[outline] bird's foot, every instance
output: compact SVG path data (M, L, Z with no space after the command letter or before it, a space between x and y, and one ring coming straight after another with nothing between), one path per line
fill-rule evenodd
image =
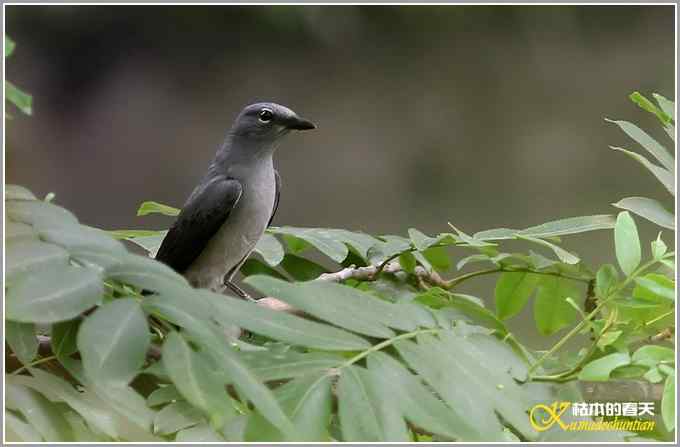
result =
M232 282L228 280L224 280L224 285L234 293L241 298L247 300L247 301L256 302L257 300L251 297L248 293L243 290L238 286Z

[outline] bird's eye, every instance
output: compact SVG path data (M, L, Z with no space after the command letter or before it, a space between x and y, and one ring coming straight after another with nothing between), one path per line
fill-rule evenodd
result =
M274 116L273 112L271 110L267 109L262 109L259 113L258 115L259 121L263 123L267 123L271 122Z

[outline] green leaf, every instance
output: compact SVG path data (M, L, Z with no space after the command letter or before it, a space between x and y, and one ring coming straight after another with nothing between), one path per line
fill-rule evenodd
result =
M42 222L55 224L60 223L78 223L77 219L72 213L65 209L54 204L40 201L30 200L14 200L5 202L7 217L13 221L33 225L38 224Z
M276 270L272 268L263 262L250 256L243 264L240 269L241 274L246 277L259 274L264 275L272 276L281 279L286 280L287 278Z
M69 250L80 248L100 249L115 253L125 253L126 250L122 243L116 240L104 231L83 225L76 225L67 223L54 225L50 222L37 223L34 227L42 240L65 248Z
M676 401L675 384L675 374L667 376L665 383L663 392L661 405L662 407L662 416L664 424L669 431L674 430L675 426L676 416L675 405Z
M158 236L164 237L167 231L153 230L107 230L108 234L117 239L133 239L141 237Z
M11 283L14 279L23 274L30 272L35 272L48 269L53 266L67 266L69 259L69 255L67 251L60 247L52 244L47 244L34 239L21 239L6 245L6 257L7 263L5 273L5 277L6 281Z
M422 254L432 266L436 270L440 272L444 272L451 268L451 263L448 255L444 247L431 247L421 252Z
M178 431L198 424L204 421L202 412L185 401L181 401L168 404L156 414L153 423L153 427L154 433L161 435L166 435L174 433Z
M20 185L11 184L7 184L5 187L5 201L14 200L37 200L36 196L28 189Z
M635 222L628 212L625 211L618 214L615 230L615 243L616 255L619 265L624 273L629 276L633 273L639 264L641 259L641 248L637 228Z
M137 216L142 216L156 213L168 216L176 216L180 214L180 209L154 201L144 201L140 206L137 211Z
M432 245L437 243L437 238L430 237L426 235L418 230L414 228L409 228L408 231L409 236L414 246L420 251L424 251Z
M661 362L673 362L675 358L675 354L674 350L663 346L653 345L645 345L636 350L632 357L632 363L649 367L656 367Z
M655 99L664 113L670 117L675 122L675 105L674 101L669 100L663 96L657 93L653 93L652 95Z
M631 197L622 199L618 202L613 204L614 207L630 211L658 225L675 231L675 219L674 215L665 209L663 205L656 200L642 197Z
M598 271L596 275L595 288L596 295L601 298L606 298L614 287L618 281L618 272L614 266L610 264L604 264Z
M27 115L32 115L32 96L28 94L21 90L12 83L6 80L5 83L5 89L6 99L12 103L20 110Z
M671 173L673 173L675 168L675 163L672 156L663 146L641 129L634 124L624 121L620 121L606 120L609 122L616 124L629 136L637 142L661 163L661 165Z
M174 385L164 385L166 386L161 386L155 390L148 396L147 401L147 405L150 407L156 406L168 403L179 400L182 400L182 397L177 389Z
M218 442L222 443L226 440L213 430L208 424L202 423L186 429L184 429L178 432L175 438L175 442L179 443Z
M8 442L37 442L42 443L44 440L38 431L29 424L25 422L19 417L12 412L5 410L5 424L6 430L5 437Z
M67 357L74 353L78 350L77 343L77 334L81 321L82 320L77 319L60 322L52 325L51 336L51 348L54 354L59 358Z
M208 415L214 427L219 427L236 414L229 401L223 382L212 372L212 366L202 357L193 352L182 336L175 332L171 332L166 338L162 348L162 360L166 370L175 386L186 399L190 403Z
M119 258L119 262L107 268L105 272L107 279L111 279L132 285L141 289L151 290L159 292L167 288L180 287L190 288L185 278L178 274L173 269L158 261L143 256L132 254L127 254Z
M320 281L292 284L269 277L256 276L247 278L246 282L269 296L278 297L292 306L314 316L355 332L382 338L392 337L394 333L385 326L407 331L414 330L418 325L427 324L433 325L434 321L429 316L426 310L413 305L403 304L393 304L376 298L372 295L344 285Z
M7 58L11 56L15 48L15 42L10 38L6 35L5 36L5 43L4 47L5 51L5 58Z
M32 226L21 223L18 223L7 220L5 223L5 242L6 248L11 243L15 243L33 240L33 241L37 241L37 234L34 230Z
M238 389L240 394L250 400L259 412L272 424L283 432L288 440L293 440L297 438L296 431L291 422L277 402L272 393L248 368L231 348L222 343L209 345L209 351L217 361L218 366L229 382L234 384Z
M35 332L35 328L33 324L27 323L20 323L12 321L5 321L5 337L7 343L21 363L25 365L31 363L37 355L39 344Z
M340 263L346 258L349 252L347 246L334 238L332 233L325 229L313 228L286 227L270 228L270 232L278 234L285 234L294 236L307 242L313 246L336 262Z
M307 281L315 279L324 273L328 273L328 270L316 263L302 257L291 254L286 254L281 262L281 266L295 281Z
M409 252L403 252L399 257L399 263L404 271L411 273L413 273L417 265L417 260L413 253Z
M642 277L637 277L634 279L638 286L633 294L635 297L657 301L659 300L659 298L668 300L672 302L675 300L675 285L674 281L661 274L650 273Z
M159 232L153 232L157 234L155 234L146 236L142 235L132 238L128 238L127 240L139 246L148 251L148 256L155 258L156 255L168 231L161 231Z
M661 110L654 104L645 97L636 91L629 95L629 98L641 108L646 111L651 113L657 116L657 117L663 125L669 124L672 119L669 115L665 110Z
M52 323L72 319L88 309L100 303L102 299L103 289L101 279L97 273L89 269L67 266L55 266L39 275L23 275L7 288L5 307L6 318L13 321L43 323Z
M389 411L389 403L382 399L377 399L376 392L366 370L355 366L343 367L337 389L338 397L340 427L342 431L343 441L352 442L409 441L405 426L400 416L393 411Z
M651 242L651 249L653 258L657 260L661 259L667 250L667 246L661 238L661 232L658 233L657 239Z
M630 364L630 356L626 353L617 352L597 359L586 364L580 372L578 378L583 381L605 381L609 380L610 375L614 369Z
M574 299L579 298L581 294L573 281L559 277L551 276L543 276L540 280L536 297L534 301L534 318L539 332L544 335L549 335L563 328L573 322L576 317L576 311L566 300L567 297Z
M594 215L590 216L582 216L562 219L527 228L519 232L519 234L536 238L544 238L567 235L613 228L615 223L612 215Z
M506 319L520 312L534 291L539 281L540 276L532 273L522 272L504 272L500 276L496 284L495 291L496 315L501 319Z
M325 232L330 236L346 244L359 256L365 261L368 261L368 252L371 247L380 241L374 237L364 233L345 230L343 229L325 229Z
M260 254L266 263L273 267L277 266L284 259L284 251L283 247L276 237L268 233L264 233L261 238L257 243L254 249L256 253Z
M486 430L480 430L481 426L475 426L475 421L471 421L456 407L450 407L433 395L420 379L409 372L403 364L383 352L378 351L369 355L367 363L368 369L398 390L395 394L396 404L406 419L425 430L445 437L452 440L474 441L479 440L488 440Z
M137 301L131 298L113 300L105 304L92 314L85 318L78 332L77 342L83 362L84 370L88 378L97 383L116 385L126 385L135 377L143 365L150 342L150 336L145 315Z
M386 235L381 237L385 242L378 242L371 247L368 252L369 261L373 264L379 264L396 255L412 249L411 244L409 240L399 236Z
M318 352L300 353L296 351L290 350L282 352L275 352L271 350L264 351L242 352L241 355L242 360L246 363L251 371L262 381L280 380L299 377L322 371L327 371L338 366L347 359L338 354L323 352Z
M205 294L206 298L214 307L216 313L215 317L222 322L237 325L255 333L288 343L317 349L346 351L351 350L359 350L371 347L369 343L359 336L331 326L311 321L287 313L272 310L235 298L213 294ZM153 301L156 307L164 308L168 297L164 301L162 298L146 300L148 302ZM261 278L259 275L247 278Z
M527 240L544 246L550 248L557 256L561 261L567 264L576 264L580 262L580 259L575 255L550 242L530 236L527 236L522 234L518 234L517 237L521 239Z
M617 151L622 152L640 163L656 177L659 181L668 191L671 195L675 196L674 176L672 172L656 165L643 156L634 152L618 147L610 146L611 149Z

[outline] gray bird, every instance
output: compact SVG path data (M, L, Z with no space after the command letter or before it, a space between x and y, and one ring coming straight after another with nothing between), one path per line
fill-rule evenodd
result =
M155 258L185 276L194 287L211 289L220 293L226 286L243 298L250 299L248 295L231 281L271 222L278 207L280 192L280 178L273 165L273 153L282 137L292 130L306 130L315 128L314 124L300 117L289 108L273 103L257 103L245 107L236 119L223 144L218 150L205 175L186 201L179 215L163 241Z

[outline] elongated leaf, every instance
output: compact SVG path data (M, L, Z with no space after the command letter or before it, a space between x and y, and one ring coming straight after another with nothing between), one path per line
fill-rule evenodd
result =
M37 234L32 226L7 220L5 226L5 243L7 248L11 244L28 240L37 241ZM9 259L8 255L5 256Z
M368 251L368 255L370 263L375 264L381 263L390 258L403 252L411 249L411 244L410 240L399 236L387 235L381 237L385 242L379 242L373 245Z
M622 199L618 202L613 204L614 207L630 211L656 224L668 229L675 230L675 216L664 208L664 206L656 200L642 197L630 197Z
M419 319L413 315L419 308L389 303L375 298L371 295L350 287L338 284L319 281L315 281L298 284L292 284L269 277L256 276L247 278L246 282L269 296L275 296L297 308L317 317L350 330L375 337L388 338L394 334L386 326L408 331L416 329Z
M640 163L654 175L668 191L671 195L675 196L674 176L673 173L651 162L643 156L634 152L618 147L610 146L611 149L622 152Z
M142 256L131 254L119 257L120 261L114 265L110 266L104 273L107 278L119 281L144 289L160 292L166 288L170 288L180 286L189 287L188 283L185 278L178 274L169 267L162 263Z
M610 375L613 370L619 367L630 364L630 356L626 353L617 352L592 361L585 365L579 374L579 380L592 381L605 381L609 380Z
M510 229L506 228L498 228L496 229L491 229L478 232L473 235L474 238L481 240L493 240L514 239L516 234L523 230Z
M21 363L25 365L31 362L37 355L39 346L35 331L34 325L29 323L20 323L12 321L5 321L5 337L7 343Z
M42 240L65 248L69 250L77 248L94 248L119 253L125 253L125 248L120 242L116 240L104 231L83 225L77 225L65 223L56 225L50 222L44 222L33 225Z
M278 380L303 376L322 371L326 371L343 363L346 359L340 355L331 353L319 352L301 353L291 350L279 353L267 350L265 351L259 351L242 353L241 357L246 363L252 372L262 381Z
M661 163L661 165L671 173L673 173L675 168L675 163L673 158L667 150L653 138L634 124L624 121L620 121L606 120L617 125L628 135L641 145L645 149Z
M521 239L527 240L544 246L550 248L557 256L561 261L567 264L576 264L580 262L580 259L575 255L550 242L535 237L518 234L517 237Z
M271 423L283 432L287 440L296 440L296 431L291 422L277 402L272 393L249 369L238 357L231 347L220 344L212 344L209 348L210 352L217 361L229 382L234 384L245 397L250 400L260 413L263 416Z
M675 122L675 105L674 101L672 101L657 93L653 93L652 95L655 99L664 113L670 117Z
M98 274L89 269L66 266L55 266L39 275L23 275L8 287L5 304L6 318L10 320L22 322L49 323L72 319L84 311L101 302L103 293L103 288L101 280Z
M5 41L4 50L5 54L4 57L7 58L11 56L15 48L15 42L10 38L6 35L5 36Z
M235 411L230 404L223 384L211 371L211 367L202 358L192 351L181 335L172 332L167 336L162 349L162 359L166 370L178 390L190 403L204 412L210 419L213 426L221 426L229 419L235 415Z
M59 223L69 223L74 224L78 222L75 216L70 212L63 208L47 202L31 200L13 200L5 202L7 217L13 221L32 225L44 222L56 224Z
M506 319L519 313L525 305L529 298L533 293L540 279L539 275L525 272L506 272L501 274L496 284L495 293L496 312L499 319Z
M153 230L110 230L106 232L113 237L117 239L133 239L141 237L158 236L163 236L167 231Z
M628 276L636 269L640 262L641 258L641 250L639 238L636 225L634 221L627 211L619 213L615 229L615 247L616 255L619 265L624 273Z
M202 423L192 427L179 431L175 438L175 442L191 443L202 442L223 442L226 440L216 432L206 423Z
M618 272L614 266L610 264L604 264L598 271L596 275L595 290L598 297L603 298L607 297L609 293L617 283L619 275Z
M19 417L10 411L5 410L5 426L7 431L5 435L7 442L45 442L38 431L29 424L25 422Z
M290 254L286 254L281 263L281 267L296 281L306 281L315 279L324 273L328 273L328 270L320 265L305 258Z
M660 231L655 241L651 241L651 249L652 255L654 259L659 260L663 257L667 250L667 246L661 238L661 233Z
M661 410L663 420L667 430L671 431L675 429L676 415L675 405L676 401L675 384L675 373L667 376L664 386L661 405L662 409Z
M365 261L368 261L368 252L371 247L380 241L376 238L362 232L343 230L345 229L327 229L326 231L328 235L346 244L359 256Z
M675 283L665 275L652 273L641 277L636 277L635 280L637 286L633 293L635 297L646 299L658 302L663 300L667 300L672 303L675 299Z
M570 298L575 301L579 300L581 293L573 281L559 277L549 276L543 276L538 285L538 291L534 303L534 318L538 329L542 334L547 335L551 334L563 328L573 322L576 317L576 310L565 299Z
M278 227L280 228L270 228L270 232L278 234L285 234L294 236L307 242L315 247L327 256L336 262L342 262L347 256L349 252L347 247L344 243L337 240L328 230L319 228Z
M144 235L140 235L133 237L128 237L127 240L141 247L148 252L149 257L155 258L156 255L168 231L161 231L159 232L153 232L156 234Z
M77 345L77 334L81 320L76 319L74 320L66 321L57 323L52 326L51 337L51 348L53 353L60 359L74 353L78 350Z
M53 403L37 392L24 386L8 383L5 389L7 402L13 407L18 409L26 419L41 435L44 440L50 442L66 442L74 440L68 429L68 423L63 417L59 408Z
M153 201L144 201L140 206L137 211L137 216L142 216L155 213L161 214L169 216L176 216L179 214L180 210L177 208L157 202Z
M369 442L392 441L408 441L405 427L401 418L394 407L384 399L380 399L377 391L373 386L366 370L355 366L342 368L337 390L339 406L338 411L343 440L347 442L358 441Z
M279 272L263 262L250 256L243 264L240 269L240 273L245 277L259 274L264 275L276 277L285 280L288 278Z
M609 215L594 215L590 216L582 216L562 219L527 228L519 232L520 234L537 238L543 238L567 235L575 234L597 230L610 229L614 227L615 223L613 216Z
M177 389L174 385L166 385L160 387L155 390L148 396L147 401L147 405L150 407L156 406L172 402L178 400L182 400L182 397Z
M276 237L268 233L264 233L261 238L257 243L254 249L256 253L260 254L266 263L273 267L277 266L284 259L284 251L283 247Z
M7 244L6 258L7 262L5 273L5 277L6 281L11 282L20 275L29 272L33 272L47 269L53 266L64 266L68 265L69 255L67 251L56 245L44 243L34 239L24 239L16 242Z
M5 187L5 200L37 200L36 196L28 189L20 185L11 184L7 184Z
M119 427L116 420L107 409L101 407L96 401L92 399L90 393L80 393L68 383L62 379L39 369L35 369L31 368L30 371L33 377L23 376L8 376L6 381L27 386L37 391L52 401L63 401L79 414L87 421L89 425L98 430L113 438L120 436Z
M150 342L150 336L145 315L138 303L132 298L114 300L105 304L84 320L80 327L77 340L83 363L85 374L95 382L116 385L124 385L130 382L139 371L144 362Z
M113 411L117 418L129 434L138 433L133 436L142 436L139 440L146 440L150 441L155 440L151 434L152 428L152 423L156 412L147 407L145 398L130 386L122 385L112 385L99 382L97 383L90 383L88 388L105 406Z
M428 236L418 230L414 228L410 228L408 231L411 240L413 244L417 249L421 251L426 249L437 242L437 238L431 237Z
M156 414L153 423L154 433L162 435L172 434L178 431L198 424L205 420L201 411L184 401L181 401L168 404Z
M663 346L653 345L646 345L637 349L631 358L632 362L639 365L643 365L649 367L656 367L661 362L672 362L675 357L674 350Z
M402 364L386 354L378 351L369 355L368 360L368 369L372 371L386 383L391 384L398 392L394 393L397 405L406 419L425 430L453 440L471 441L488 439L484 430L480 431L467 417L456 409L447 406L427 389L424 384L409 372Z
M663 125L667 125L673 119L666 110L663 106L661 110L654 104L645 97L636 91L629 95L629 98L640 107L645 110L656 115L659 120ZM655 98L658 95L654 94Z
M215 317L222 322L241 326L253 332L295 345L327 350L359 350L371 347L369 343L361 337L343 330L297 317L283 312L274 311L239 299L212 294L205 294L206 298L215 308ZM157 306L163 304L158 300L154 300Z
M20 110L27 115L32 115L32 96L26 93L17 87L11 82L6 80L5 83L5 89L6 99L15 105Z

